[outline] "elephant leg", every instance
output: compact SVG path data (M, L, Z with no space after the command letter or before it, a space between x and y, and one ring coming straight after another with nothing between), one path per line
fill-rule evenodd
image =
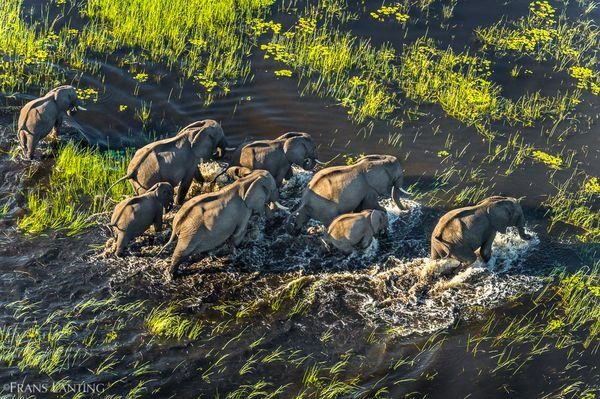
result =
M275 178L277 186L277 187L281 187L283 185L283 181L285 180L289 180L293 175L292 169L291 166L286 169L280 169L277 174Z
M179 240L171 258L171 262L166 272L166 277L169 279L174 279L178 275L179 267L185 258L186 258L193 252L193 248L191 246L189 242L183 242Z
M301 228L305 225L309 218L308 213L305 206L303 204L298 210L298 211L291 215L288 220L286 227L287 232L291 234L295 234L299 232Z
M368 248L371 245L373 237L373 233L371 232L367 232L363 237L358 244L358 247L363 250Z
M35 148L37 144L37 139L36 141L33 135L29 134L26 138L27 141L26 146L26 157L31 160L34 159Z
M205 180L199 169L200 168L196 168L194 175L194 179L198 184L202 185L205 181Z
M232 236L231 240L233 247L238 247L243 241L246 234L248 222L250 218L250 215L246 216L237 227L233 235Z
M334 245L337 249L345 255L350 255L354 250L354 248L349 242L345 241L339 242L341 241L337 241Z
M27 134L25 131L21 130L18 133L18 138L22 152L24 156L26 155L27 143Z
M156 214L154 219L153 222L154 228L156 233L162 231L163 225L163 214L162 207Z
M469 249L461 247L454 247L450 249L450 254L449 256L459 261L467 266L473 264L477 260L477 256L474 252Z
M184 202L188 191L191 185L192 180L194 176L193 174L189 175L186 175L179 185L179 188L177 194L176 203L181 206Z
M495 232L489 235L483 244L480 249L480 255L484 262L487 263L491 259L492 251L492 245L496 234Z
M379 210L383 212L388 212L378 203L378 195L375 191L370 191L361 202L357 208L356 211L360 212L361 211L369 209Z
M122 232L118 232L115 241L114 247L114 251L116 256L121 257L123 254L124 250L128 243L129 242L129 238L126 233Z

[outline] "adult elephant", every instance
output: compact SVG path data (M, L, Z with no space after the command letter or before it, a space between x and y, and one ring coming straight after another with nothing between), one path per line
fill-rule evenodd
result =
M318 153L314 142L310 134L301 132L288 132L273 140L265 140L255 141L248 144L244 145L231 154L229 161L232 166L240 166L245 167L251 170L267 170L275 179L277 186L280 187L284 179L288 179L292 177L292 165L297 165L306 170L313 170L316 164L324 164L318 160Z
M135 192L139 195L145 192L157 183L162 182L168 182L174 187L179 186L176 201L180 206L183 202L194 177L202 183L203 179L198 169L199 164L214 157L219 158L224 154L227 148L227 142L221 125L213 120L203 120L192 123L181 130L176 136L151 143L137 150L129 164L126 175L112 185L129 178Z
M20 112L17 129L18 138L24 156L33 160L35 149L40 141L53 131L58 136L60 127L62 125L65 114L71 115L80 110L86 110L80 105L75 88L73 86L65 85L53 89L42 97L31 101L24 105Z
M342 214L370 209L385 211L378 203L378 196L390 195L398 208L404 209L401 199L401 194L411 194L402 189L403 179L403 172L399 162L396 157L389 155L369 155L361 158L354 165L329 167L317 172L313 177L304 193L300 207L290 217L287 224L287 230L291 233L297 233L310 218L316 219L327 226L338 216Z
M477 258L476 252L479 248L480 257L487 263L491 257L493 240L498 232L505 234L508 226L516 226L520 237L525 240L532 238L524 230L525 221L522 209L517 199L510 197L494 196L485 199L473 206L458 208L447 213L440 219L431 236L431 259L452 258L457 260L465 265L469 265L475 262Z
M175 277L182 261L194 252L207 252L220 246L229 240L234 247L238 246L242 241L245 235L249 219L253 213L264 215L269 202L277 203L279 196L274 178L267 171L259 170L239 179L218 191L197 196L184 204L174 218L171 238L164 248L177 239L177 244L172 256L171 263L166 275L168 279Z

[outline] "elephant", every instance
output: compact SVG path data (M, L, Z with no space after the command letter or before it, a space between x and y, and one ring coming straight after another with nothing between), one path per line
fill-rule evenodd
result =
M325 167L314 175L304 192L300 207L289 216L286 227L289 234L297 233L310 217L321 222L328 227L333 219L342 214L370 209L385 211L378 203L378 195L390 195L398 208L405 209L401 199L401 193L411 195L402 188L403 180L403 172L399 162L396 157L389 155L370 155L360 158L355 164L344 166Z
M374 236L381 234L387 231L388 223L387 213L379 210L365 210L358 213L349 213L341 215L333 220L323 238L327 247L330 244L346 255L352 253L354 249L365 249L370 246Z
M249 220L253 213L264 215L267 207L267 203L272 202L278 206L283 207L278 203L279 195L274 178L267 171L257 170L246 176L240 178L229 185L215 192L199 195L186 202L178 211L173 221L172 235L163 250L173 242L177 241L166 276L168 280L177 276L179 266L185 258L195 252L202 253L217 248L229 240L234 248L240 245L244 238Z
M517 199L510 197L494 196L485 199L473 206L455 209L442 216L433 231L431 238L431 256L432 260L450 258L460 261L465 266L472 265L477 259L476 252L479 248L479 253L484 262L488 263L492 254L492 244L497 232L505 234L508 226L516 226L521 239L528 240L532 237L524 231L525 220L523 211Z
M176 203L180 206L183 202L194 178L200 182L204 181L198 169L199 164L210 159L215 155L219 159L227 149L227 142L221 125L213 120L203 120L192 123L181 130L176 136L151 143L137 150L128 166L127 174L113 184L113 185L128 178L137 194L141 194L158 182L168 182L174 187L179 186L177 193Z
M284 179L288 179L292 177L292 164L300 166L306 170L313 170L316 164L325 164L318 160L318 153L316 147L310 134L301 132L288 132L273 140L265 140L255 141L238 148L234 153L230 155L228 160L231 166L241 166L253 170L266 170L270 172L275 179L278 187L281 187Z
M40 141L53 131L55 135L59 135L59 129L62 124L65 114L71 115L80 110L85 111L86 109L81 106L74 86L64 85L51 90L44 96L31 101L24 105L20 112L18 120L17 132L20 145L24 156L29 159L33 159L35 150Z
M156 184L152 187L146 193L126 199L117 204L113 212L109 226L112 230L114 235L115 241L113 249L116 256L121 256L126 246L132 239L141 235L153 224L156 232L162 231L163 208L168 211L172 205L174 190L170 183L163 182Z

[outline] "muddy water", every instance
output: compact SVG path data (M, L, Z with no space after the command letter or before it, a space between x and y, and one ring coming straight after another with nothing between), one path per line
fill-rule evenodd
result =
M496 360L490 356L473 357L465 348L469 336L480 331L489 314L511 317L527 312L527 297L544 285L545 277L559 264L576 271L583 263L570 240L559 229L547 234L548 221L540 204L552 190L546 166L527 162L511 176L501 175L507 164L482 165L494 193L525 198L524 205L532 240L524 243L513 230L495 239L493 259L486 265L479 263L461 273L440 273L451 265L428 261L429 233L449 203L430 208L413 201L407 211L399 211L383 198L392 227L389 236L377 240L365 252L347 257L321 253L319 235L324 227L314 222L301 237L289 237L281 226L287 215L280 211L270 220L253 219L246 242L233 254L217 251L208 258L197 257L185 270L185 276L171 284L161 278L169 255L154 256L171 232L167 229L155 238L146 235L133 243L127 256L118 260L103 252L106 216L98 219L99 226L74 239L52 232L40 237L25 238L7 222L0 237L0 296L2 325L31 325L55 311L79 327L73 343L88 355L51 379L66 377L75 382L113 383L106 394L124 395L144 381L141 397L221 397L243 385L264 381L269 392L286 385L281 397L293 397L303 390L307 370L316 366L328 380L347 381L359 375L357 397L373 397L384 387L381 397L423 396L434 397L532 397L557 391L570 376L556 372L566 367L563 358L532 362L518 374L480 372L496 368ZM453 137L452 151L467 148L465 156L450 162L463 171L478 164L489 148L476 131L448 117L436 106L421 107L428 114L407 122L401 131L379 120L369 126L350 123L345 110L331 100L298 95L304 85L292 79L275 79L272 71L280 68L256 50L251 58L254 80L234 87L229 95L203 108L195 84L181 81L176 73L158 65L148 67L149 73L164 75L160 83L141 84L138 97L132 94L136 85L130 74L118 67L118 54L99 57L101 77L83 75L81 85L100 89L100 99L76 118L86 141L106 147L143 144L152 136L166 135L197 119L212 118L220 121L232 144L251 138L273 138L287 131L307 131L315 137L323 160L344 153L389 153L401 158L409 183L425 189L436 172L450 166L435 155L444 147L449 134ZM507 14L524 15L527 2L510 2L510 8L494 1L465 1L458 4L451 22L453 35L422 17L409 25L407 36L391 24L384 29L359 7L361 18L348 24L354 35L369 37L375 45L390 41L397 50L425 34L457 49L478 47L471 32L478 25L489 25ZM53 164L51 158L32 165L9 158L15 109L7 107L2 116L2 201L20 201L11 194L36 184ZM598 99L584 93L576 118L558 129L577 123L581 132L567 137L566 147L578 151L577 161L590 175L598 175ZM490 55L495 62L495 80L504 87L504 95L513 99L533 89L550 96L572 81L549 66L520 61L540 79L510 80L510 67ZM150 309L166 303L175 303L184 317L203 324L197 340L160 339L153 336L143 322ZM65 313L89 298L101 300L115 297L118 304L143 302L141 315L114 309L86 310L69 319ZM13 364L0 370L0 383L51 381L49 377ZM282 203L294 208L311 174L298 170L282 191ZM545 150L555 146L535 128L521 129L527 142ZM144 128L132 115L141 100L152 103L151 123ZM590 367L577 375L585 384L598 384L598 374ZM98 343L87 349L81 342L89 335L90 325L98 331ZM93 373L109 355L117 362L107 372ZM25 300L31 305L24 317L18 315L13 302ZM388 136L401 133L400 146L388 145ZM339 361L347 362L338 374L327 371ZM150 373L131 375L142 364L148 364ZM290 20L274 6L274 20ZM598 360L582 358L580 364L593 367ZM439 3L432 8L431 17L440 19ZM115 112L120 104L130 106L127 112ZM365 9L370 11L379 5L366 2ZM495 126L501 132L510 133L511 128ZM215 165L207 165L206 173L214 173ZM34 16L39 2L31 1ZM9 105L23 100L5 99ZM523 306L513 300L522 295ZM249 363L252 371L241 371Z

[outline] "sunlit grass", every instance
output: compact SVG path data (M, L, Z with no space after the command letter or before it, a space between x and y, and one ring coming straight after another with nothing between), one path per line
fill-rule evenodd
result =
M549 60L553 61L557 70L567 71L576 79L578 88L591 90L594 94L600 94L600 78L596 70L597 66L597 49L600 30L593 21L584 19L574 22L567 20L564 15L557 16L555 10L548 2L535 1L530 4L530 15L509 23L501 22L491 26L478 28L475 32L485 49L490 48L502 53L510 53L529 56L540 62Z
M154 308L145 318L145 323L150 332L155 335L160 337L167 338L183 339L184 338L192 340L196 339L199 335L202 328L202 324L183 317L177 312L174 306Z
M544 204L549 207L551 223L551 227L555 226L559 222L574 226L581 230L577 237L584 242L598 242L600 239L600 213L594 204L594 197L598 195L599 189L596 177L585 177L581 183L580 178L573 176L557 187L557 193L550 196Z
M125 174L128 161L128 157L111 152L101 152L97 149L81 148L74 144L68 143L59 149L57 158L47 183L42 183L27 194L27 202L30 213L19 221L19 228L28 234L39 234L49 229L66 231L68 235L78 234L91 225L95 224L95 220L89 216L99 213L108 211L112 205L111 201L104 202L103 196L113 182ZM125 195L133 193L130 185L117 185L111 189L108 198L118 201Z
M210 94L216 86L227 89L232 82L249 77L250 72L249 63L245 58L249 55L252 44L246 37L246 32L256 32L267 28L251 22L265 15L273 0L228 0L216 2L207 0L160 0L154 1L136 0L132 1L91 0L86 3L84 13L91 21L82 34L81 40L84 45L101 53L113 51L119 48L142 48L153 62L165 62L169 67L178 66L185 78L193 78ZM147 76L144 71L137 71L137 77Z

